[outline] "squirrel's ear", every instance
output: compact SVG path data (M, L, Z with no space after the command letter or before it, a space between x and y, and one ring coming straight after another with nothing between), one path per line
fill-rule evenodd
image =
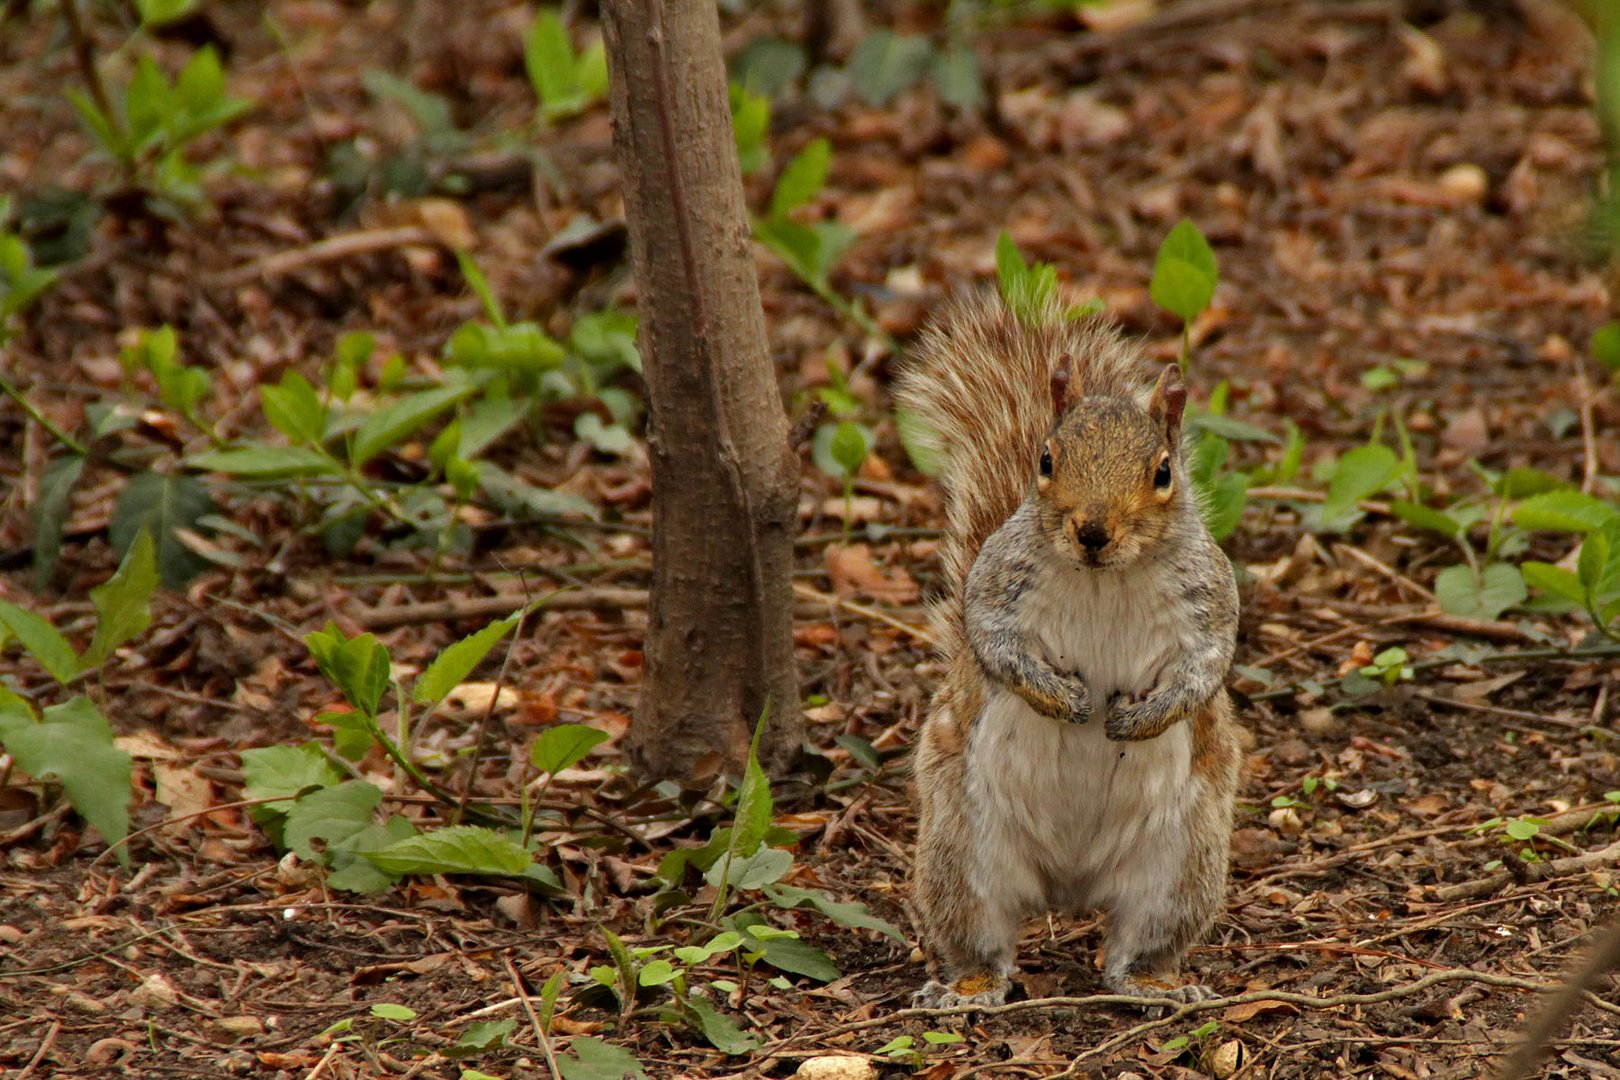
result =
M1060 358L1051 375L1051 390L1054 414L1060 416L1067 412L1074 402L1073 373L1072 355L1065 353Z
M1165 368L1154 387L1148 406L1149 414L1163 424L1168 438L1173 443L1179 438L1187 391L1181 380L1179 368L1173 364Z

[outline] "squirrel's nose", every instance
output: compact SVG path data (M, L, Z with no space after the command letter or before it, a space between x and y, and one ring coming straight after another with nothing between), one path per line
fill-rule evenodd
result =
M1076 539L1088 552L1096 553L1108 544L1109 538L1107 531L1097 521L1088 521L1076 527Z

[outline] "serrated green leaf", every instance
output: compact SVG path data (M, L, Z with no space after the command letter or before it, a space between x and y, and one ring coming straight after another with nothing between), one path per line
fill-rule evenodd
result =
M142 530L113 577L89 593L97 614L97 622L91 644L80 661L85 669L98 666L111 656L114 650L143 632L150 624L150 600L158 585L154 548L150 535Z
M251 799L281 799L290 800L306 790L332 786L342 781L343 776L324 756L315 744L305 744L297 747L281 745L243 750L240 755L244 774L244 794Z
M1167 235L1158 252L1150 288L1150 298L1157 304L1189 323L1208 307L1218 283L1218 269L1213 251L1201 232L1190 219L1182 219Z
M194 477L145 472L132 477L117 499L109 526L109 538L115 551L123 558L143 530L149 533L155 546L155 558L162 583L167 588L180 588L195 575L208 567L209 563L181 542L175 530L198 530L197 520L218 510L208 490Z
M816 138L789 162L778 179L770 206L770 216L779 219L784 218L793 210L809 202L824 186L830 165L831 147L827 138Z
M413 689L413 700L419 704L435 703L447 695L468 676L499 642L518 625L519 616L512 616L495 622L447 647L441 651L417 679Z
M59 683L66 684L79 674L82 668L78 655L71 645L49 621L33 612L5 601L0 601L0 625L21 643L47 673Z
M764 848L749 856L738 854L728 860L715 861L706 874L707 883L719 888L723 880L731 890L756 889L778 882L791 868L793 860L790 852L776 848Z
M350 704L368 716L375 717L382 697L389 685L391 671L389 653L372 634L364 633L349 640L329 621L324 630L307 634L304 640L322 673L341 690Z
M415 835L418 831L408 820L399 815L393 815L385 823L369 825L327 849L329 872L326 882L330 888L364 894L374 894L386 891L397 883L401 875L384 871L358 852L381 849Z
M131 865L128 853L122 843L128 834L132 768L130 756L114 744L113 733L105 718L88 699L81 697L45 709L38 723L24 707L0 705L0 743L22 771L37 779L58 781L76 811L110 844L117 844L116 856L124 867Z
M596 746L610 738L607 732L582 724L560 724L549 728L537 738L531 749L531 762L542 771L553 775L579 762Z
M350 780L306 793L287 809L283 836L286 847L307 861L327 866L332 848L354 837L373 824L373 815L382 798L382 792L376 785L363 781ZM319 850L313 845L318 839L324 846Z
M361 852L367 859L386 871L402 874L436 874L443 873L506 876L521 876L534 860L520 843L493 829L464 825L448 827L406 839L379 851Z
M53 577L59 561L64 534L71 503L71 492L83 472L86 458L76 453L52 460L47 466L41 480L38 497L33 508L34 533L33 548L33 584L36 591L44 589Z

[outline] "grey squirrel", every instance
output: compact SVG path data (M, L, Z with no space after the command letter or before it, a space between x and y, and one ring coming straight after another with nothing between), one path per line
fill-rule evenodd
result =
M1179 984L1176 973L1188 946L1206 932L1224 896L1239 753L1226 679L1235 646L1237 599L1232 569L1204 524L1181 449L1185 390L1174 366L1152 379L1139 352L1100 319L1072 320L1054 303L1021 320L993 297L960 303L925 334L914 361L900 378L900 403L925 421L945 458L942 478L948 517L942 560L946 593L934 616L946 674L931 703L913 759L920 821L911 893L932 977L913 999L918 1005L1000 1004L1009 989L1020 919L1052 910L1101 908L1107 915L1104 980L1112 991L1137 997L1199 1000L1214 996L1205 986Z

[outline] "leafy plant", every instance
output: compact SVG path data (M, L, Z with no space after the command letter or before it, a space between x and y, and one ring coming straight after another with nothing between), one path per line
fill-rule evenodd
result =
M139 56L128 86L114 89L113 98L104 108L92 95L71 90L68 97L98 148L120 166L127 182L144 188L162 199L182 205L201 201L201 171L187 160L187 150L202 137L223 128L253 108L254 102L227 94L223 66L216 50L209 44L193 55L172 82L150 55ZM148 5L149 10L167 17L176 5Z
M1218 281L1218 269L1213 251L1201 232L1193 222L1183 218L1167 235L1159 248L1150 285L1150 297L1157 304L1179 317L1183 323L1183 341L1180 361L1184 374L1190 358L1190 330L1193 320L1210 306Z
M579 114L607 95L608 75L604 46L598 41L581 52L576 52L570 42L567 30L555 9L541 8L531 26L525 44L525 64L530 82L540 103L542 118L549 122Z
M121 864L130 865L129 853L122 845L128 834L131 763L129 755L116 746L110 725L90 698L78 695L36 713L32 705L10 690L0 686L0 743L22 771L38 781L59 783L73 808L114 847ZM90 643L81 654L48 620L18 605L0 600L0 646L14 639L59 686L67 688L98 669L123 645L142 634L150 624L150 599L158 584L153 543L144 531L133 542L114 576L90 592L97 619Z
M0 347L17 334L17 318L51 286L58 276L56 270L36 266L31 250L22 238L6 228L12 212L12 202L10 196L0 196Z
M543 890L561 887L554 873L536 862L531 848L532 812L526 808L525 821L495 828L484 825L453 825L423 833L399 814L377 820L383 790L367 780L346 779L315 744L248 749L242 755L248 797L266 801L254 810L255 819L277 845L331 871L327 881L333 887L355 892L379 892L411 874L477 874L520 878ZM342 694L347 708L327 710L316 719L332 727L334 747L342 757L357 761L375 745L417 786L449 807L461 808L461 801L430 779L410 755L410 703L425 706L424 720L520 622L524 612L496 622L442 650L415 681L409 693L394 680L388 650L369 633L348 638L331 625L304 638L320 670ZM579 761L599 740L599 733L579 725L561 725L548 730L537 745L534 760L550 773ZM396 710L397 732L386 732L379 721L384 698L392 691ZM498 816L470 806L466 814L501 825Z

